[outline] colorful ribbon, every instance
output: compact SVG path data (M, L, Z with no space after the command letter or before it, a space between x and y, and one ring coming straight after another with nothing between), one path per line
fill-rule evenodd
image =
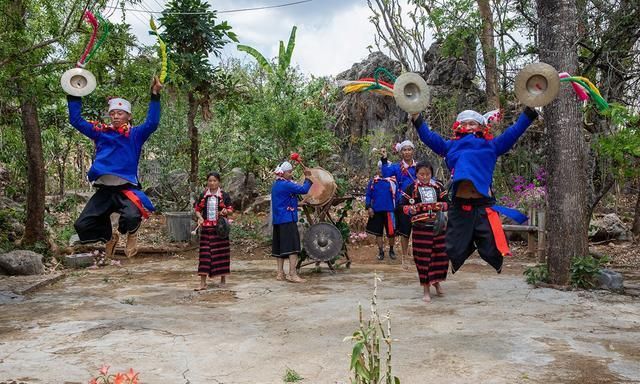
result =
M374 70L374 77L361 78L357 80L340 80L337 82L338 86L343 87L343 91L346 93L353 93L370 91L387 96L393 96L393 82L395 82L395 77L389 71L381 67ZM392 82L387 82L379 79L381 73Z
M157 27L152 17L150 20L150 26L152 30L148 33L156 36L159 44L160 49L161 61L162 62L161 67L161 72L159 78L160 83L164 83L166 79L167 75L168 62L167 55L166 45L160 36L158 32Z
M597 87L587 78L579 76L572 76L565 72L559 74L561 82L570 82L577 95L582 101L593 100L597 109L601 112L606 110L610 107L601 95Z
M86 10L84 14L84 19L91 25L93 30L88 44L87 45L83 54L80 59L77 63L76 67L84 68L88 61L87 58L91 51L94 45L98 30L98 22L94 15L90 11Z
M92 12L87 10L85 13L83 18L90 24L93 30L89 41L79 61L77 62L76 67L84 68L98 50L106 38L109 33L109 23L104 20L99 14L96 18ZM96 39L101 25L103 29L96 44Z

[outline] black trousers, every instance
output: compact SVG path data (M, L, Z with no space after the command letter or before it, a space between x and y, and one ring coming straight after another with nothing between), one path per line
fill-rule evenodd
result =
M487 198L483 199L463 199L455 198L448 212L448 226L446 232L446 251L451 264L452 273L456 272L477 248L480 257L500 273L503 262L503 256L497 247L486 209L494 205L495 200Z
M79 217L74 224L75 229L80 239L80 243L85 243L99 241L108 241L112 236L112 229L110 215L115 212L120 213L118 231L123 234L136 232L141 224L142 216L138 207L120 191L127 187L114 187L100 186L87 203Z

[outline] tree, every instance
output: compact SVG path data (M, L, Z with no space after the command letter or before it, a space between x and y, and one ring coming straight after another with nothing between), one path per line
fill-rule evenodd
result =
M588 255L588 241L587 237L588 225L586 188L588 184L587 175L587 149L583 131L580 112L572 90L568 87L562 87L558 99L543 108L545 129L548 135L547 156L548 186L547 206L549 214L547 216L547 232L548 236L547 251L550 279L553 284L565 285L569 283L571 258ZM539 20L539 52L540 60L569 73L575 73L578 65L577 46L577 16L575 0L538 0L537 9Z
M295 46L295 39L297 27L293 25L286 49L283 41L281 40L279 44L279 54L277 60L277 64L272 64L258 51L252 47L244 45L238 45L237 50L245 52L255 58L261 68L266 71L270 79L275 85L274 90L278 96L285 96L281 94L286 91L285 85L287 82L287 74L290 67L291 59L293 54L293 50Z
M482 21L482 29L480 37L484 63L487 103L488 109L496 109L500 107L500 103L498 85L498 77L496 65L496 56L494 42L494 36L493 17L489 0L477 0L480 14Z
M227 22L217 23L217 11L211 10L209 4L201 0L171 0L159 20L165 30L162 36L167 45L171 59L176 65L186 83L188 104L187 123L191 145L190 151L191 159L191 165L189 177L192 188L196 185L198 177L199 139L199 133L195 121L197 113L200 109L206 119L209 115L208 105L214 85L211 80L214 72L214 68L208 59L210 55L219 57L224 46L231 41L238 42L237 37Z
M45 197L45 167L38 110L41 100L48 98L48 82L52 76L47 77L47 71L59 64L68 64L64 61L51 61L54 50L54 44L64 41L73 31L77 23L72 22L78 14L80 4L76 2L68 7L61 7L54 2L34 2L27 0L17 0L2 3L0 25L2 36L0 46L0 82L4 91L14 100L20 111L23 136L26 145L27 169L26 221L22 244L28 246L47 243L47 236L44 225Z

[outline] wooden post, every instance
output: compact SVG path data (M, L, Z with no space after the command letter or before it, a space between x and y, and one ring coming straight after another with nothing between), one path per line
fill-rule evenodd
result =
M537 243L538 261L540 263L546 263L545 246L545 210L538 213L537 221L538 233L538 245Z

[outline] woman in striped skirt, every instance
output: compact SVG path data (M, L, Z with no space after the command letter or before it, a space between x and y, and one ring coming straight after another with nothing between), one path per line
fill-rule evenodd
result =
M233 210L230 197L227 193L221 190L220 185L221 178L219 174L215 172L210 172L207 177L207 188L196 203L195 208L195 212L198 220L198 224L201 228L198 273L201 279L199 288L194 289L197 291L203 290L207 288L206 280L207 276L211 278L216 276L220 276L220 284L226 284L226 275L230 274L230 242L228 236L224 238L218 235L216 228L219 220L228 216Z
M403 191L401 203L404 212L411 216L413 238L412 242L413 254L420 281L424 291L423 300L427 303L431 301L430 290L432 284L435 288L438 296L443 296L443 291L440 283L446 280L449 262L446 252L444 231L440 230L442 222L438 222L437 208L430 204L445 201L446 193L441 183L432 178L433 172L432 166L426 162L420 162L416 167L417 180ZM446 210L446 204L439 207Z

